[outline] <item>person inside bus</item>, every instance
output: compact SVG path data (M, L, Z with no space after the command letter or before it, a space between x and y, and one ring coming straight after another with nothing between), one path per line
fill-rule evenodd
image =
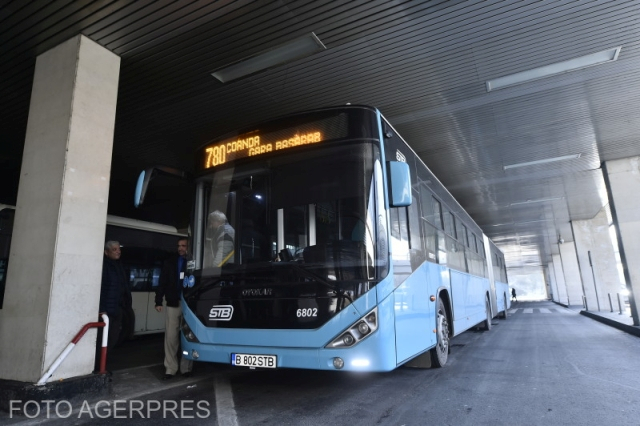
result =
M131 309L132 301L127 274L120 260L121 254L121 247L119 241L107 241L104 248L104 255L99 306L99 311L100 315L105 314L109 317L109 327L107 341L107 350L111 351L115 346L118 341L122 325L123 309ZM98 328L98 332L96 360L96 370L99 370L102 339L102 328Z
M182 308L180 302L188 259L187 258L188 242L186 238L180 238L177 244L177 255L169 257L163 264L155 297L155 308L158 313L163 311L163 297L166 302L164 353L165 374L163 380L172 379L179 369L183 377L190 377L192 373L192 361L182 357L178 363L178 351L180 347L180 326L182 318Z
M208 220L208 224L210 235L210 251L209 255L211 259L210 265L214 267L221 267L226 264L230 263L234 263L234 246L235 230L227 221L225 214L220 211L216 210L209 214Z

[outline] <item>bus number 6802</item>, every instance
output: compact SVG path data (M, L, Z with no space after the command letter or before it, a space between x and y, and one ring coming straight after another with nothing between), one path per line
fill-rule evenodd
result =
M300 308L302 309L297 309L296 313L297 317L317 317L317 308Z

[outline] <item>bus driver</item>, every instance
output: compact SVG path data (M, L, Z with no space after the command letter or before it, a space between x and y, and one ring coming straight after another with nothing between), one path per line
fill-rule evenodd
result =
M234 245L235 231L233 227L228 224L225 214L220 211L216 210L209 214L208 221L209 230L211 237L209 243L210 252L209 253L211 259L210 265L214 267L221 267L228 263L234 263Z

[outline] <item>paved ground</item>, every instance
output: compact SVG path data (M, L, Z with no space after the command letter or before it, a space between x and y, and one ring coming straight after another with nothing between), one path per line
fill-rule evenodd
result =
M195 363L194 377L162 381L163 336L147 336L126 344L111 355L110 363L114 371L108 396L84 396L87 411L96 413L96 403L112 404L116 401L141 401L144 405L154 401L205 403L208 424L248 425L255 424L327 424L356 426L362 424L415 425L424 424L425 417L438 412L438 424L511 424L605 424L638 424L634 407L640 406L640 366L636 364L639 341L626 333L612 333L615 328L632 327L625 315L608 312L591 313L590 319L616 321L619 326L608 327L579 315L582 307L567 307L549 302L522 302L514 304L506 321L494 319L495 328L488 333L468 332L455 338L450 363L443 369L419 370L401 368L391 373L356 376L338 373L290 370L252 371L221 365ZM43 414L33 419L0 415L0 424L94 424L98 419L77 418L83 409L79 399L71 405L75 411L66 419L46 419ZM203 424L197 416L206 412L193 405L190 412L194 419L171 419L159 412L150 413L155 426L166 424ZM112 415L99 422L113 424L149 424L149 418L120 420ZM64 418L66 406L61 406ZM600 411L590 413L596 406Z

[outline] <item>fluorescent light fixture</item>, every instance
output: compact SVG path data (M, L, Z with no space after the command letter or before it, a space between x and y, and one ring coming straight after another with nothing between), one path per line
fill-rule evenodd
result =
M521 205L526 204L536 203L543 202L559 200L566 198L564 197L557 197L553 198L547 198L531 200L531 199L525 201L510 203L509 206Z
M504 171L505 170L513 168L528 166L533 165L544 164L558 161L562 161L572 159L577 159L581 157L581 153L577 153L579 154L575 154L550 158L539 160L508 165L503 166Z
M497 78L486 82L486 86L487 92L511 86L560 74L585 68L591 66L616 61L621 50L621 46L616 48L591 54L565 61Z
M317 53L326 49L324 45L313 32L305 36L293 40L221 68L213 72L212 75L219 80L224 83L238 79L242 77L280 65Z

